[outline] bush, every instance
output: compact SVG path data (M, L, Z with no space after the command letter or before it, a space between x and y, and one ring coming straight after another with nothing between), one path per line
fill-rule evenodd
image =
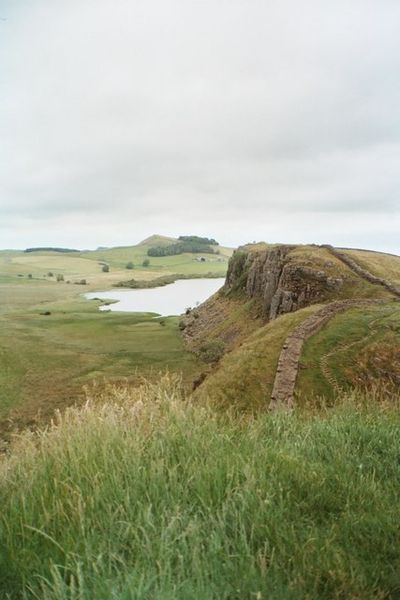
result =
M57 282L61 282L64 281L64 275L62 274L57 274L57 277L56 278Z
M225 345L223 341L219 339L214 339L204 343L199 349L198 353L200 357L204 362L209 363L214 363L221 359L224 353Z
M126 265L125 269L126 267L126 269L130 270L134 269L134 265L132 261L129 261Z
M102 272L106 272L105 273L109 272L110 268L108 264L104 264L102 267Z
M55 275L51 272L48 272L47 275L48 277L52 277Z
M143 268L144 267L148 267L150 264L150 260L147 258L145 258L142 263Z

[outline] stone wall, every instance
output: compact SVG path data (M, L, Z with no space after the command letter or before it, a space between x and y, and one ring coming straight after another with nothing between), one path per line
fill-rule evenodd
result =
M305 341L320 330L324 325L328 321L335 315L348 309L377 302L373 300L343 300L328 304L306 319L292 331L286 339L279 358L270 404L270 410L285 409L292 409L294 401L294 393L302 348Z
M383 278L375 276L368 271L362 268L353 258L346 254L342 253L332 246L328 245L324 245L323 247L329 250L330 253L348 266L354 272L371 283L373 284L380 285L384 287L389 291L398 297L400 297L400 288L391 282Z

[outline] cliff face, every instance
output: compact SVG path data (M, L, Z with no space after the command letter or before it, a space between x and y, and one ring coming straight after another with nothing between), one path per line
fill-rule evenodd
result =
M325 301L331 297L333 292L342 286L344 280L340 277L334 277L329 274L329 267L331 263L327 262L328 269L319 268L320 264L313 265L299 264L293 260L292 251L297 247L286 245L280 245L261 251L248 251L240 248L232 257L229 266L224 291L228 294L232 292L244 292L249 299L257 299L261 305L263 318L270 320L275 319L278 315L294 311L311 304Z

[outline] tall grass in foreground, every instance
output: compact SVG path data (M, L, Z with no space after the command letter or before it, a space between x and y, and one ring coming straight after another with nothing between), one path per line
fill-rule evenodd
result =
M82 409L69 409L53 427L38 435L24 434L9 457L0 464L0 597L81 600L183 600L385 598L400 598L400 418L398 412L370 406L354 410L355 397L322 415L266 414L245 421L214 415L210 410L183 403L177 382L166 378L157 386L145 386L138 392L110 389L107 397L94 399Z

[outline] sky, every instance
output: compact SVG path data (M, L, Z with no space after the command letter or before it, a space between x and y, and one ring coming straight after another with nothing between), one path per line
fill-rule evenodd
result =
M360 247L400 253L400 4L399 0L177 0L0 0L0 248L23 248L31 246L62 246L82 248L133 244L152 234L210 236L230 247L252 241L295 243L331 243L338 246Z

